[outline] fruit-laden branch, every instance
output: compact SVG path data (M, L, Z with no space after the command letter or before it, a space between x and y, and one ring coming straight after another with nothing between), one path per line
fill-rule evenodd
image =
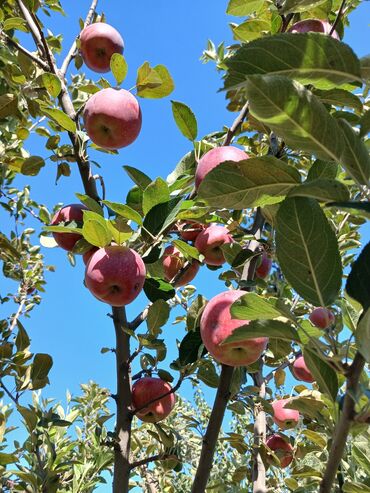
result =
M360 377L365 364L364 358L357 352L353 361L347 372L346 391L343 403L342 412L338 423L335 429L328 460L322 481L320 485L319 493L329 493L332 491L333 483L337 473L343 454L349 432L350 432L351 424L355 416L355 403L354 398L357 394Z
M227 404L230 396L230 390L234 368L226 365L222 365L219 383L209 422L203 440L201 453L194 482L192 486L191 493L204 493L208 482L213 463L213 459L218 438Z
M180 387L186 375L182 374L181 375L177 382L175 386L171 388L171 390L156 397L147 402L143 405L134 409L132 414L136 414L138 413L152 404L176 392Z
M77 41L75 40L72 45L61 66L60 72L60 76L64 78L68 69L69 65L77 53ZM97 6L98 0L93 0L91 4L90 8L84 22L84 28L88 26L91 22L92 20Z
M244 120L248 114L249 110L249 104L250 103L246 102L239 114L237 118L234 121L232 125L229 129L224 140L223 145L224 146L229 146L236 132L242 124Z
M114 449L113 493L127 493L129 489L130 463L129 464L131 442L132 408L131 375L129 362L130 356L130 337L125 330L127 323L125 311L124 307L113 307L112 311L116 337L116 367L117 391L115 398L117 407L116 422L116 441Z

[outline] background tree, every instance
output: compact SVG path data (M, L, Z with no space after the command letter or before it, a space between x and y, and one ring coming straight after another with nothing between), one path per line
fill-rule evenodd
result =
M137 485L150 491L203 491L318 491L367 491L369 396L365 361L369 362L369 243L354 262L354 248L360 246L360 229L369 214L368 94L369 58L360 59L341 39L348 15L359 3L287 0L283 3L230 0L227 12L247 19L231 28L238 43L225 49L210 42L203 61L213 60L221 72L229 109L239 113L232 125L198 139L197 117L184 102L171 101L174 122L192 147L167 178L151 178L131 165L124 168L134 183L124 203L107 200L103 175L92 174L90 152L117 153L120 148L133 144L141 129L140 98L166 98L175 85L166 67L145 62L138 70L134 95L122 87L128 71L121 35L96 13L97 1L92 2L79 36L60 64L55 59L61 48L61 36L50 33L40 17L64 10L58 0L40 2L16 0L1 5L1 86L2 152L1 205L15 221L11 236L1 235L3 273L18 283L17 293L3 296L2 303L16 303L16 312L2 321L0 387L20 414L29 435L24 444L4 442L0 458L4 491L92 491L112 471L114 492L124 492ZM112 306L111 316L116 336L116 346L110 350L116 358L117 388L108 392L91 383L82 387L83 393L67 411L47 400L22 404L24 392L45 387L52 364L51 355L30 353L30 338L20 320L39 300L44 286L43 259L38 245L30 246L34 230L26 227L30 216L45 224L40 237L41 245L64 247L73 266L80 254L86 263L85 284L95 298ZM48 160L57 164L56 181L78 167L85 193L76 194L80 204L56 205L53 216L46 207L31 200L29 187L15 189L17 174L36 176ZM166 324L175 309L178 323L186 323L187 334L178 344L178 357L166 368ZM191 286L199 269L219 270L220 294L208 301ZM185 380L218 389L210 410L197 390L193 406L175 397ZM149 304L132 320L128 322L125 308L143 289ZM80 70L83 63L100 74L111 70L117 84L114 89L105 77L89 81ZM40 156L28 153L25 147L29 134L40 136ZM106 429L109 397L116 401L115 430ZM284 388L286 370L289 366L297 379L310 384ZM5 404L0 417L0 429L5 437L9 408ZM25 48L18 38L19 31L31 36L34 48ZM229 430L220 431L226 410L233 414ZM68 76L72 61L79 74Z

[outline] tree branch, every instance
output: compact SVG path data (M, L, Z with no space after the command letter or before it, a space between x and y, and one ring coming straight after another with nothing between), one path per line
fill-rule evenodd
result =
M38 57L21 45L14 40L3 31L0 31L1 36L4 38L5 42L12 46L16 49L24 54L33 61L41 68L44 70L48 70L48 64Z
M266 472L264 463L260 452L261 444L266 441L266 414L261 404L257 403L254 407L254 451L252 477L253 489L253 493L266 493ZM260 368L258 372L252 375L255 385L259 387L259 399L265 399L266 395L266 384L262 373L263 361L261 357L260 362Z
M339 9L335 20L330 30L329 35L331 36L335 30L340 20L343 13L346 2L346 0L342 0L342 2Z
M129 362L130 356L130 336L124 330L127 325L125 307L113 307L112 311L116 337L116 367L117 389L115 400L117 408L116 419L116 442L114 450L113 493L128 493L129 489L130 464L129 461L131 440L132 410L131 374Z
M13 396L13 395L9 390L5 384L3 382L1 378L0 379L0 386L8 396L14 403L17 407L18 405L18 398Z
M249 110L249 104L250 103L246 102L239 114L237 118L234 121L231 127L229 128L223 143L223 146L227 146L231 144L232 139L239 128L248 114Z
M144 322L147 317L150 305L148 305L139 315L128 324L129 329L134 330L135 330Z
M77 51L77 44L76 42L79 36L78 36L72 45L61 66L60 73L61 78L65 78L66 73L71 62L76 55ZM97 6L98 0L92 0L92 2L89 10L84 22L84 28L88 26L91 22Z
M46 54L44 50L44 46L42 42L39 30L26 6L23 4L22 0L17 0L17 3L23 17L26 21L30 30L32 36L41 57L45 58Z
M359 352L357 352L351 365L347 372L347 385L343 405L342 413L335 429L328 460L322 481L320 485L319 493L330 493L341 461L349 432L350 432L351 424L355 416L355 402L352 398L357 394L360 377L366 362Z
M152 456L150 456L138 461L131 463L130 468L130 470L134 469L134 468L142 466L155 461L165 460L172 456L170 455L172 454L165 454L161 453L163 454L159 454Z
M9 328L9 331L12 332L17 324L18 320L22 314L23 309L26 302L26 296L23 296L16 313L15 314L12 318L12 321Z
M226 365L222 365L218 389L216 395L206 433L203 439L202 449L193 485L192 486L191 493L204 493L206 488L212 467L213 458L226 407L230 396L230 389L234 368Z

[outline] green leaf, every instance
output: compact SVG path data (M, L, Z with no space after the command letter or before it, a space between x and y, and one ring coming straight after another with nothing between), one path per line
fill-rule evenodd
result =
M149 307L146 321L148 327L151 332L154 332L167 323L170 313L170 308L167 302L162 299L158 299Z
M198 369L197 373L197 377L204 383L209 387L213 388L217 388L219 383L219 377L216 370L215 366L211 360L201 360L201 363Z
M175 198L165 203L156 205L149 211L144 220L143 225L143 233L148 232L155 237L161 233L174 222L175 222L177 215L181 209L181 198Z
M44 387L48 382L48 375L53 363L52 357L50 355L41 353L36 353L32 365L31 373L32 387L33 390Z
M370 55L366 55L360 59L361 73L362 78L367 82L370 81Z
M0 232L0 259L2 256L2 254L10 255L16 259L20 259L21 255L5 235Z
M21 17L13 17L6 19L3 24L3 27L4 31L16 29L14 30L20 30L26 32L27 32L26 21Z
M131 227L127 223L127 221L120 217L112 220L108 220L106 224L112 236L114 241L119 245L121 245L127 241L133 235L133 231Z
M18 319L17 323L18 327L18 331L17 336L15 342L17 349L18 352L23 351L29 348L30 344L30 339L25 329Z
M348 188L345 185L338 181L329 179L317 179L308 181L294 188L289 192L288 197L310 197L322 202L341 201L349 200L350 196Z
M303 431L302 429L302 434L308 438L309 440L318 445L323 449L325 449L327 443L326 439L324 435L309 429L304 429Z
M342 137L345 144L341 156L341 163L352 178L360 185L368 186L370 178L370 159L369 152L364 143L352 128L350 124L343 119L339 119L338 124L342 131Z
M300 182L300 176L296 169L291 166L272 156L263 156L236 162L225 162L211 170L205 177L198 190L198 197L209 205L219 208L241 209L260 206L280 202L290 190Z
M35 411L32 410L32 409L17 405L17 411L20 413L24 420L28 431L29 431L31 434L36 427L39 419Z
M370 486L367 485L363 483L359 483L351 480L349 482L345 482L342 488L343 493L370 493Z
M87 195L78 193L75 193L76 197L90 210L102 216L104 216L103 210L102 208L97 201L93 199Z
M269 21L261 19L252 19L247 20L239 25L231 25L233 33L235 39L245 42L249 42L261 37L265 33L267 34L271 29L271 24Z
M193 141L196 139L198 131L196 118L192 110L185 104L181 102L175 101L171 101L172 107L173 116L176 123L180 131L185 137L191 141Z
M336 372L323 360L313 351L308 349L309 348L304 348L303 353L305 362L311 372L317 383L320 391L326 394L331 397L334 402L338 393L338 378Z
M282 13L287 14L285 13L290 13L305 12L326 2L326 0L285 0L282 7L281 12Z
M18 459L16 455L14 454L9 454L1 452L0 453L0 466L5 466L5 465L13 463L18 462Z
M198 249L181 240L175 240L174 239L173 244L187 259L191 259L192 258L198 260L200 259L200 255Z
M169 184L173 184L178 178L185 176L194 176L196 165L195 155L194 151L190 151L184 156L181 159L176 166L173 172L168 175L167 180Z
M168 202L170 199L170 195L167 183L163 179L159 177L154 181L149 184L145 189L143 193L142 207L145 215L155 206L159 204Z
M186 320L186 326L188 331L197 331L200 326L200 318L203 311L207 303L207 301L202 295L198 295L191 304L187 311Z
M370 306L370 241L363 249L357 259L352 265L351 270L348 276L345 288L349 296L357 301L362 305L364 312L368 310Z
M125 79L127 75L128 70L128 66L126 61L123 55L119 53L115 53L111 56L110 63L110 68L115 79L117 83L117 85L121 85L121 84Z
M77 129L76 128L76 123L67 115L62 111L58 109L53 109L41 108L42 113L43 113L48 116L66 130L70 132L75 133Z
M328 112L325 107L311 92L298 82L279 76L255 76L249 77L246 88L247 97L250 102L250 112L256 118L266 124L290 146L316 155L321 159L340 162L343 149L343 139L337 122Z
M271 320L285 315L285 312L278 308L279 299L275 298L264 298L255 293L250 292L244 295L234 302L231 307L230 311L233 318L244 320Z
M142 224L142 219L139 213L127 205L114 202L106 201L108 200L103 200L102 203L104 204L113 211L120 216L133 221L140 225Z
M360 122L360 137L363 137L369 133L370 129L370 110L367 110L362 116Z
M282 33L271 36L266 36L241 46L233 55L224 62L229 69L225 81L224 89L242 87L248 84L248 77L254 75L271 75L288 77L304 84L310 84L323 89L329 89L341 84L355 81L357 85L361 85L360 62L350 47L329 36L324 36L319 33Z
M311 181L319 179L335 179L337 176L339 167L337 163L328 161L316 160L312 165L308 173L306 181Z
M152 182L151 178L149 178L146 174L139 170L133 167L126 165L122 166L126 172L136 185L143 190Z
M174 90L174 84L171 76L166 67L162 65L158 65L152 68L146 61L138 70L136 85L137 87L137 95L144 98L162 98L168 96Z
M156 301L160 299L166 301L173 298L175 295L175 290L170 283L167 282L162 279L158 278L146 278L144 285L144 291L147 297L150 301L154 303Z
M107 222L103 217L96 213L91 211L84 211L84 218L82 232L83 237L92 245L99 247L104 247L110 244L112 237L112 233L108 226Z
M61 91L61 83L59 78L57 75L50 73L45 73L42 75L42 79L44 86L49 94L53 97L56 98L58 97Z
M232 334L223 341L220 345L222 346L231 343L239 342L258 337L267 337L271 339L277 339L285 341L289 341L300 342L300 340L297 332L292 325L276 320L252 320L249 324L240 327L234 330Z
M328 90L315 90L314 93L322 102L326 104L330 104L336 106L344 106L353 108L361 112L363 107L361 100L354 94L346 90L338 88Z
M14 94L6 93L8 94L4 94L0 95L0 119L5 118L9 116L14 115L17 113L18 101L18 99L15 94Z
M360 318L357 328L355 332L355 337L356 345L358 350L368 363L370 363L370 309L368 308L364 314Z
M307 301L317 306L324 306L332 304L337 298L341 286L342 268L336 236L325 215L316 201L312 199L298 197L286 199L280 207L277 216L276 248L278 260L283 273L296 292Z
M200 333L199 327L194 331L189 331L185 336L181 342L179 348L179 355L180 363L183 367L196 361L197 361L198 357L204 356L208 351L204 348ZM199 352L202 345L203 349L200 356Z
M256 11L260 10L264 4L264 0L229 0L228 6L226 12L228 14L234 16L247 16Z
M43 158L39 156L31 156L24 161L22 165L21 171L23 175L31 176L35 176L40 172L41 168L45 166L45 162Z

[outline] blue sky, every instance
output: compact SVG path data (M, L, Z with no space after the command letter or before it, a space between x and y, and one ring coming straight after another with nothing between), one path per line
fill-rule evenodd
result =
M117 157L96 153L92 157L100 162L107 190L107 199L122 202L132 184L121 166L127 164L141 169L153 178L167 175L183 155L190 150L190 143L179 133L173 120L170 99L181 101L189 105L197 116L200 136L230 125L236 115L226 110L224 94L217 92L222 84L213 64L202 64L199 60L209 38L217 44L224 40L228 45L233 41L228 24L232 19L225 14L226 0L181 0L159 0L155 2L114 2L100 2L99 8L104 9L109 23L119 30L125 41L125 54L129 67L128 77L124 84L125 89L135 85L136 70L145 60L154 65L161 63L167 66L175 82L175 91L170 97L162 100L140 100L143 116L143 130L133 145L121 150ZM95 300L83 286L83 263L79 257L76 268L72 268L61 249L44 250L46 262L55 265L57 272L47 275L48 285L42 304L32 312L32 317L24 323L32 339L32 352L45 352L53 355L54 365L50 375L51 384L45 389L44 394L64 401L66 388L73 393L79 392L79 384L92 379L114 391L115 387L114 357L110 354L99 354L102 346L114 346L114 333L111 319L106 316L110 307ZM73 169L71 178L62 178L56 187L54 163L49 163L36 178L21 177L17 180L18 186L30 183L34 199L52 208L56 202L77 202L74 193L83 191L78 171ZM64 36L64 54L79 31L78 17L84 18L91 0L70 1L64 2L67 18L55 14L52 19L46 19L49 28L56 34L62 32ZM359 56L367 55L369 34L370 2L363 2L352 16L351 26L346 32L345 40ZM208 298L225 289L216 274L203 267L197 277L198 290ZM164 330L169 349L169 363L177 354L175 341L184 335L183 326L168 323ZM128 307L128 318L133 319L147 302L144 294ZM33 154L46 155L37 139L32 138L26 143ZM99 76L86 69L87 76L97 80ZM185 396L190 396L189 387L185 387ZM213 393L207 391L207 396L211 398ZM370 236L368 227L366 237Z

